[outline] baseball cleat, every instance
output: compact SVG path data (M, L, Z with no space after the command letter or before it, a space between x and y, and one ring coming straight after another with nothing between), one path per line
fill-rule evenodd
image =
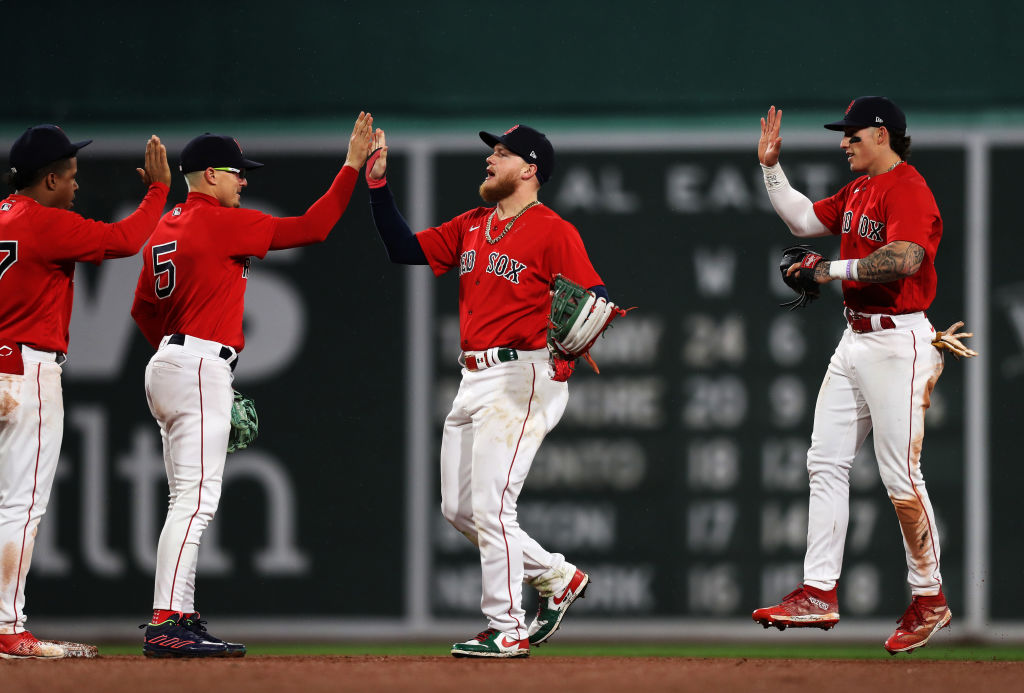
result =
M183 619L180 621L180 625L209 641L225 644L225 656L230 657L244 657L246 653L246 646L243 644L226 642L214 636L208 632L205 626L207 621L201 619L199 612L195 612L191 614L185 614Z
M585 597L585 592L590 583L589 575L582 571L574 568L574 572L568 583L563 589L549 593L541 592L536 618L528 626L529 643L536 646L546 642L560 626L561 621L570 606L574 603L576 599Z
M530 641L525 638L521 639L514 633L501 632L493 628L489 628L468 641L453 644L451 651L452 656L459 658L471 657L494 658L509 658L528 657L530 653Z
M213 640L205 632L197 633L185 626L186 620L184 614L178 613L162 622L145 624L139 627L145 629L143 653L146 657L162 658L173 657L177 658L200 657L227 657L227 646L223 641Z
M951 612L941 591L937 596L914 596L911 604L899 620L897 629L882 645L892 655L903 652L910 652L927 644L929 638L951 622Z
M72 642L60 641L39 640L31 632L25 631L21 633L0 635L0 659L52 659L75 658L95 658L99 653L95 646Z
M837 604L837 587L827 592L810 586L802 586L785 597L780 604L755 610L752 615L753 620L766 628L773 626L781 631L788 627L815 627L828 630L834 627L840 620Z

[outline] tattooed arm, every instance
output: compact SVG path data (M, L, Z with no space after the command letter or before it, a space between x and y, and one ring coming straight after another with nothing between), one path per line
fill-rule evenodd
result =
M924 248L909 241L894 241L878 249L857 262L858 280L862 282L883 283L900 279L914 274L921 268L925 255ZM829 273L829 262L819 262L815 269L814 279L819 283L826 283L832 280Z

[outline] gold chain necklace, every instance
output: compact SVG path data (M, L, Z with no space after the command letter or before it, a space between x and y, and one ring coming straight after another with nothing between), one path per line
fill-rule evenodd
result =
M485 238L489 244L494 245L504 237L512 228L515 221L533 206L541 204L536 200L528 204L513 217L506 225L504 229L498 237L493 239L491 237L492 220L496 217L497 207L492 211L487 220L485 230Z

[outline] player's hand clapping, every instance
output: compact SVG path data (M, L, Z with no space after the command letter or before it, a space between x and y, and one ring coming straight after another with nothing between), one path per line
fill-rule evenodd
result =
M373 140L373 114L361 112L354 125L348 148L345 164L354 168L359 171L366 161L370 153Z
M780 133L782 110L771 106L768 111L766 117L761 118L761 134L758 145L758 154L760 163L766 166L774 166L778 161L781 150L782 140Z
M170 186L171 182L171 173L167 158L166 148L157 135L152 135L148 141L145 154L145 169L140 168L136 169L143 183L147 186L155 182L160 182Z

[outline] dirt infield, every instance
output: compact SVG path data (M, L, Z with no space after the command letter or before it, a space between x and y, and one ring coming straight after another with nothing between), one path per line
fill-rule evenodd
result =
M147 660L140 656L106 656L94 660L30 661L0 661L1 690L22 693L75 691L174 693L193 688L221 693L343 692L412 691L425 693L482 690L522 690L546 683L559 693L621 691L644 693L655 691L709 691L716 693L739 691L806 691L838 693L891 690L964 691L1024 691L1024 662L971 662L915 660L908 657L874 661L639 657L542 657L512 661L459 660L446 656L255 656L234 660Z

